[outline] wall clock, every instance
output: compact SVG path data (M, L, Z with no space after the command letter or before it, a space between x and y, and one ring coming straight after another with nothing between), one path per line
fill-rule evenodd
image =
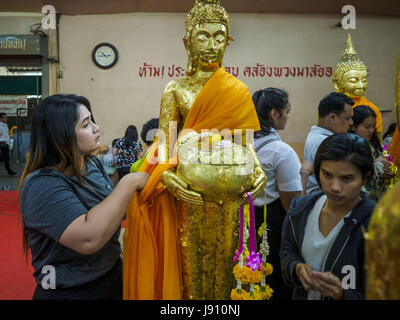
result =
M97 45L96 46L92 52L92 59L96 66L103 69L108 69L114 66L116 63L118 59L118 52L116 48L112 44L108 43L101 43Z

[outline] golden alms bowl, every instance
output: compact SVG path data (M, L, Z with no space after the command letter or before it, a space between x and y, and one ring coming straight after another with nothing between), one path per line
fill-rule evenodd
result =
M179 163L177 167L177 174L187 183L190 189L201 194L205 201L217 203L221 201L232 201L240 199L245 191L249 191L252 186L254 178L254 161L245 147L230 143L223 142L223 140L216 145L210 145L207 149L200 147L198 141L186 144L179 152Z

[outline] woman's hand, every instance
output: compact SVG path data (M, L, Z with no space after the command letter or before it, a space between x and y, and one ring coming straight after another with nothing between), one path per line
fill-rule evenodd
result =
M323 272L311 271L310 276L315 286L315 290L319 291L322 296L329 297L335 300L339 300L343 299L343 288L340 279L336 276L330 272Z
M137 190L140 190L144 188L149 178L149 174L146 172L137 172L135 173L131 173L128 175L133 175L134 180L135 179L137 187Z
M383 156L376 159L375 158L375 162L378 162L382 164L383 166L383 178L386 179L390 179L394 178L395 174L392 172L391 167L392 163L385 158Z
M147 182L149 178L149 174L146 172L137 172L135 173L131 173L124 176L119 182L120 183L127 184L128 189L129 188L133 188L138 191L139 190L143 189Z
M375 162L379 162L383 165L385 169L390 169L391 167L391 162L386 159L386 158L382 156L380 157L375 159Z
M300 281L303 286L304 290L309 291L307 290L313 289L313 282L311 276L310 278L310 274L312 271L312 267L308 264L302 263L298 263L295 268L295 270L296 274Z
M202 205L203 201L202 196L198 193L194 191L188 189L188 184L185 182L178 176L173 172L171 170L167 170L163 175L162 179L165 187L179 200L183 200L190 203L197 205Z

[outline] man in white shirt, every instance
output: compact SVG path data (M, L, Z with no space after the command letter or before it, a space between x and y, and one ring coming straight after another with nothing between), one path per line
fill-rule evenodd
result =
M304 156L301 171L300 170L303 189L303 195L307 193L308 194L321 190L317 182L313 173L313 165L316 153L320 145L325 139L331 135L339 133L348 133L353 122L352 120L353 112L352 105L354 104L353 100L344 94L336 92L332 92L322 99L318 107L318 113L319 119L317 125L312 127L307 137L304 150Z
M18 174L12 170L9 165L9 145L10 141L9 136L9 131L7 123L7 114L5 113L0 113L0 158L3 162L4 160L5 167L9 175L14 176Z

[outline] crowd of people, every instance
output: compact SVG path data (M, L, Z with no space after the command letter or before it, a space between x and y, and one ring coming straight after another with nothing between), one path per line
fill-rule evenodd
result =
M370 107L362 105L353 108L354 102L345 94L333 92L324 97L320 102L318 108L318 123L311 128L306 140L302 166L294 149L282 142L275 130L284 130L290 108L287 93L275 88L269 88L256 92L253 96L262 131L255 134L255 146L267 178L267 209L267 223L269 227L270 263L275 267L275 275L270 278L270 283L275 291L274 299L280 300L295 299L318 300L322 298L340 299L365 299L364 240L361 230L366 230L376 203L384 194L386 186L385 179L391 179L395 176L391 169L391 163L382 155L382 145L376 133L376 115ZM344 290L341 281L347 274L342 271L344 266L352 266L358 276L350 289ZM259 198L255 203L256 218L261 224L263 199Z
M385 191L385 179L393 179L389 161L382 155L382 145L376 134L376 116L369 106L354 107L352 99L341 93L330 93L321 100L318 107L318 123L311 128L306 140L302 163L293 148L280 139L278 131L285 129L292 106L287 92L277 88L267 88L256 91L252 97L261 128L254 136L254 146L267 179L266 198L270 253L268 260L275 269L269 280L276 300L305 299L364 299L365 293L364 245L362 230L367 227L375 205ZM100 147L100 128L94 121L89 101L83 97L57 94L44 99L34 111L30 148L19 191L19 198L23 221L23 240L25 251L31 250L37 286L33 299L122 299L122 277L121 248L118 240L120 227L133 194L144 187L149 177L146 172L136 172L138 166L155 139L158 126L158 118L151 119L144 125L139 138L137 128L131 124L126 130L124 137L113 141L111 149L119 178L113 183L102 162L94 154ZM47 265L57 266L57 289L45 290L41 285L44 275L41 269ZM345 290L342 285L343 266L355 267L357 277L353 286ZM264 219L264 194L254 201L257 230Z

